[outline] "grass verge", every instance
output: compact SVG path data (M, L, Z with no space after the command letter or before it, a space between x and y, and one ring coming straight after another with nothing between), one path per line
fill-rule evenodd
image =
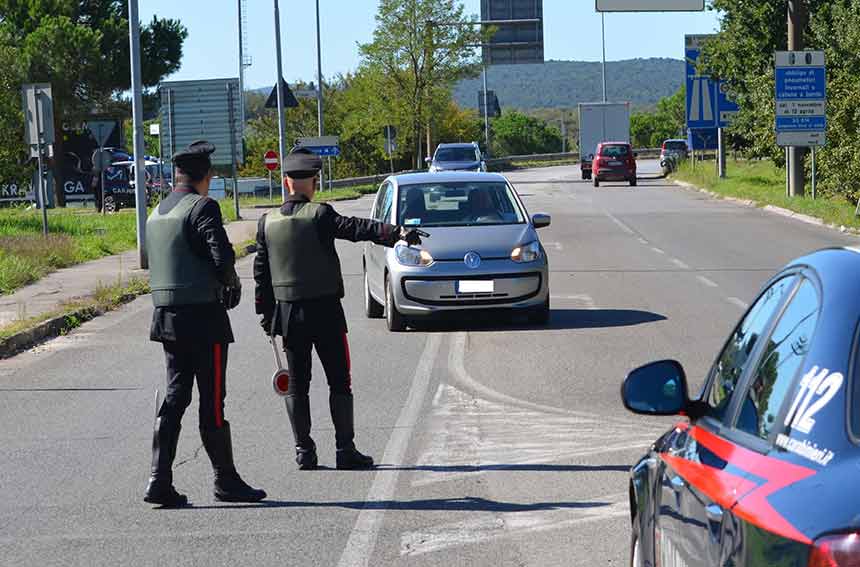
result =
M564 160L549 160L521 161L505 166L493 167L491 171L512 171L524 169L542 168L560 166L579 165L580 161L577 159L566 159Z
M139 278L132 278L125 284L99 285L92 296L67 302L61 303L56 310L34 317L22 319L0 327L0 356L5 348L5 342L11 338L26 332L36 330L43 324L59 319L57 333L50 334L65 334L89 320L101 314L112 311L139 296L150 292L149 282Z
M723 196L753 201L759 206L773 205L798 213L822 219L825 223L838 227L860 228L860 220L854 216L855 206L843 198L837 197L819 197L813 200L810 196L789 198L785 193L785 170L763 161L729 161L727 165L727 176L724 180L717 177L714 164L709 162L697 163L695 169L690 161L684 163L678 171L672 174L672 178L689 183Z
M49 211L49 237L42 236L42 219L40 210L15 207L0 209L0 295L9 293L41 278L55 270L128 250L136 246L135 219L133 211L124 211L111 215L102 215L90 210L70 209L55 209Z

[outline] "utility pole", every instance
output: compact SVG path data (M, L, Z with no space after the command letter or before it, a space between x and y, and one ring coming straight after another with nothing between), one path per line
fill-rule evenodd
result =
M317 93L318 115L318 135L323 137L324 133L323 104L323 83L321 63L321 38L320 17L319 0L316 0L316 38L317 60ZM321 171L320 188L325 189L325 166ZM331 157L328 158L329 174L330 182L332 173L331 166Z
M280 20L279 1L274 0L275 37L276 39L276 60L277 74L276 78L277 100L278 123L279 137L279 183L281 187L282 199L286 201L286 190L284 187L284 175L283 166L284 160L287 154L286 145L286 140L284 108L284 94L281 83L283 75Z
M602 81L603 101L605 104L608 100L607 95L606 68L606 52L605 29L605 13L601 12L602 43Z
M240 134L243 138L245 119L244 72L245 67L244 44L245 43L243 13L243 0L237 0L238 4L238 19L239 41L239 86L240 108Z
M788 51L802 51L805 46L803 35L807 21L806 0L788 0ZM800 147L790 147L788 153L789 158L787 166L789 173L789 191L791 197L802 197L805 193L805 176L804 161L806 148Z
M138 7L138 0L128 1L129 10L130 46L133 125L133 136L135 171L136 220L138 257L140 269L148 269L148 259L146 249L146 238L145 234L147 215L146 190L146 175L144 159L144 143L142 89L142 79L140 55L140 29Z

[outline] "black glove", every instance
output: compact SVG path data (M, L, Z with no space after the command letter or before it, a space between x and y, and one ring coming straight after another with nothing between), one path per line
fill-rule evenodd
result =
M406 229L405 227L401 227L400 232L400 239L406 242L410 246L414 246L422 244L420 233L421 235L421 231L414 229Z
M224 287L222 294L222 301L227 310L231 310L238 306L241 301L242 289L241 284L237 287Z
M222 292L222 301L227 310L231 310L238 306L241 300L242 290L241 280L233 268L232 273L228 275L225 285Z
M272 319L270 315L264 315L260 321L260 325L263 330L264 334L271 337L272 329Z

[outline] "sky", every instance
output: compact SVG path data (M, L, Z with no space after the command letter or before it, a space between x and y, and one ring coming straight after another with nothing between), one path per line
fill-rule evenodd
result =
M140 5L141 18L144 23L154 16L179 19L188 29L182 68L167 80L187 80L234 77L238 75L238 0L144 0ZM684 34L711 33L719 26L715 12L696 13L628 14L606 13L606 55L608 61L643 57L662 57L683 58ZM321 13L322 63L324 77L354 71L360 62L357 44L371 41L378 0L319 0ZM595 12L593 0L544 0L545 59L557 60L599 61L601 57L600 15ZM299 80L312 81L316 78L315 13L313 0L280 0L284 69L285 78L291 83ZM253 59L252 67L246 69L245 84L248 89L274 85L276 72L273 0L246 0L248 8L248 53ZM467 14L480 14L480 0L463 0Z

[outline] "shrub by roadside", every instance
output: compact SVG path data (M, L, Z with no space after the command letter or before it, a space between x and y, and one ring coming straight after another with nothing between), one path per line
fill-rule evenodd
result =
M767 161L739 161L728 161L726 179L718 179L713 162L698 162L694 168L691 161L684 162L679 170L672 174L672 178L692 184L723 196L755 201L760 206L772 205L821 219L828 224L840 227L860 228L860 220L854 217L855 206L842 196L822 197L813 200L811 196L811 187L807 183L807 196L791 198L785 195L785 170L777 167Z

